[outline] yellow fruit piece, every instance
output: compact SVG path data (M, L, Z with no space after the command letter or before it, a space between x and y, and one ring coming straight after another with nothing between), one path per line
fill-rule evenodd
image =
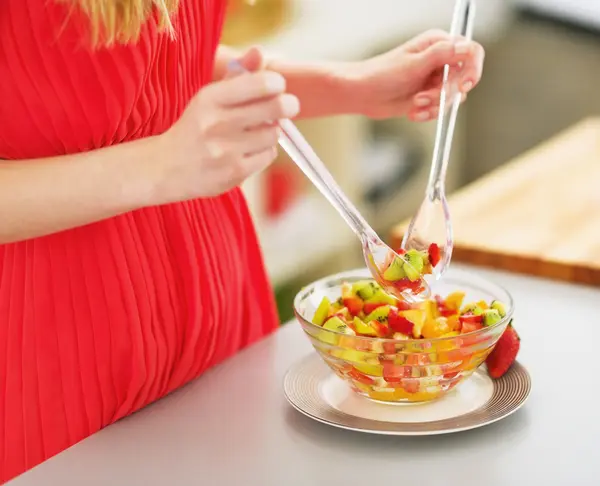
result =
M413 337L417 338L421 337L423 327L426 321L426 313L419 309L412 309L399 312L399 315L405 318L413 323Z
M354 364L353 366L359 371L367 375L382 377L383 375L383 369L382 365L376 364Z
M331 303L328 297L324 296L319 305L315 311L312 321L315 325L322 326L329 315Z
M350 298L354 296L352 290L352 285L348 283L344 283L341 287L341 293L342 299Z
M388 389L374 388L368 392L371 399L391 402L395 402L403 400L408 400L411 396L404 390L399 388L395 389L392 388Z
M353 324L355 328L357 333L360 334L371 336L376 336L377 334L373 328L368 324L364 322L360 319L360 318L356 317L353 320Z
M440 397L441 392L429 392L421 391L423 392L418 392L413 394L409 394L409 396L407 397L410 402L421 402L430 401L436 399L439 395Z
M477 305L480 309L485 310L489 309L489 306L487 302L483 300L482 300L478 302L477 301Z
M368 393L371 391L371 386L369 385L367 385L358 381L352 381L353 385L358 389L363 392Z
M460 331L461 325L458 315L453 315L448 317L447 318L447 323L450 329L458 335L458 332L455 331Z
M439 312L436 300L428 299L423 302L422 308L425 312L425 320L433 320L439 316Z
M458 311L462 305L463 301L465 297L465 292L458 291L449 294L445 300L446 307L451 310Z
M362 351L358 351L354 349L334 349L331 353L332 356L336 357L345 361L349 362L354 365L356 363L365 363L371 358L370 354Z
M432 339L441 337L451 331L449 326L445 317L439 317L436 319L427 321L423 327L422 332L424 338L428 339Z
M455 331L451 331L443 335L442 337L447 338L456 337L460 335L461 334Z

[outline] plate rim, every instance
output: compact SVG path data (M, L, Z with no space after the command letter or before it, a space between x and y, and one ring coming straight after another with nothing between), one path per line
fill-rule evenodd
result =
M518 403L496 417L469 425L454 427L446 427L438 429L418 430L396 430L374 429L366 427L357 427L337 422L318 416L300 407L289 394L286 385L291 374L299 367L312 361L320 361L330 374L335 376L317 353L311 353L295 362L286 372L283 378L283 392L288 403L298 412L318 422L341 429L376 435L395 436L421 436L444 435L472 430L493 424L512 415L521 409L529 399L532 389L532 382L531 375L527 368L517 360L513 365L524 375L527 386L525 393ZM485 408L494 398L494 393L490 398L478 408L467 414L474 413ZM359 417L364 421L382 424L388 422ZM411 422L410 425L421 425L430 424L435 422ZM491 380L495 389L503 378ZM327 407L341 414L353 416L335 409L326 403ZM445 420L457 419L463 415L458 415ZM474 372L482 371L483 366Z

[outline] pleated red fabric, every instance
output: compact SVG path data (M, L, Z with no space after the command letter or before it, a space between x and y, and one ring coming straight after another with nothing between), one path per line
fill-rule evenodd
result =
M262 261L261 252L245 200L239 188L218 197L144 209L57 234L0 246L0 482L5 482L104 427L162 397L277 328L278 320L271 288ZM163 132L178 118L190 98L210 79L225 8L224 0L183 0L174 19L176 39L158 32L155 17L148 22L137 44L92 50L87 47L87 21L53 0L1 0L0 5L0 158L12 161L85 151Z

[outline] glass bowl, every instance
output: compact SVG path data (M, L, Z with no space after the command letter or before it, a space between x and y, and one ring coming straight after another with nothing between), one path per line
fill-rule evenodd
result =
M329 367L357 393L372 400L389 403L424 402L438 399L463 382L484 362L511 320L514 310L513 300L506 290L492 282L471 273L456 269L449 269L442 280L431 284L432 294L446 295L455 291L466 292L465 302L470 302L499 300L505 304L507 314L495 325L453 337L399 340L347 335L323 328L310 322L324 295L333 302L340 297L342 284L372 278L367 269L358 269L329 276L319 280L302 289L295 297L294 310L296 317L315 349Z

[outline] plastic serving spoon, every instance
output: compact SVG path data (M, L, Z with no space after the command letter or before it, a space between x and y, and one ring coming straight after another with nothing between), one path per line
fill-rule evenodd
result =
M450 66L446 65L444 70L436 137L430 175L424 199L417 212L411 221L403 239L401 247L405 250L413 249L420 250L426 250L432 243L437 244L440 249L441 257L439 262L433 269L433 275L436 280L441 278L449 266L453 249L453 231L450 213L445 193L445 181L447 169L458 111L461 103L461 93L449 82ZM476 7L475 0L457 0L455 7L451 30L451 35L456 36L461 35L471 40ZM452 98L452 104L448 113L445 109L447 100Z
M387 245L381 239L343 192L336 182L331 174L298 129L289 119L283 119L278 121L282 133L279 142L281 146L295 163L338 212L361 241L365 261L375 280L390 294L402 300L415 301L427 298L431 295L430 289L426 282L404 257L400 256ZM383 277L385 270L395 259L413 270L412 274L420 276L409 283L409 287L399 289ZM243 73L248 71L235 59L229 63L228 70L233 73Z

